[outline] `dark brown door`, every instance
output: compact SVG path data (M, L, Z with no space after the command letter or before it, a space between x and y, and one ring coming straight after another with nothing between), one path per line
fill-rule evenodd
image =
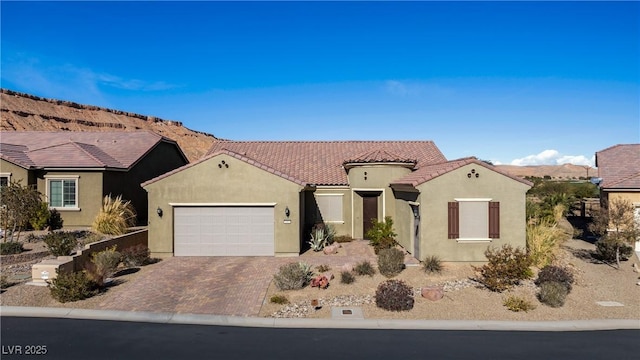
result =
M363 238L366 237L366 233L372 226L372 218L377 220L378 216L378 196L363 196Z

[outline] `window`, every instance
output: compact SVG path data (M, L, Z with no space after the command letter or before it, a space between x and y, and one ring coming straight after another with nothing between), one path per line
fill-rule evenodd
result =
M493 202L488 199L457 199L456 201L448 203L448 238L462 240L483 240L496 239L500 237L500 211L499 202Z
M78 208L78 188L77 184L78 180L77 178L47 178L47 187L49 206L53 208Z
M0 175L0 187L3 187L8 186L9 182L9 178L8 176Z
M319 217L322 221L327 222L343 222L343 194L316 194L315 196L316 202L318 206L319 212Z

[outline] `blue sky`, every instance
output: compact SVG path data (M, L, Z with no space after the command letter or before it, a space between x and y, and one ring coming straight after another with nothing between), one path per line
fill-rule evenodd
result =
M640 2L238 2L1 2L1 87L36 95L124 110L183 122L186 127L234 140L434 140L448 159L472 155L499 163L524 165L571 163L592 165L594 152L619 143L640 143Z

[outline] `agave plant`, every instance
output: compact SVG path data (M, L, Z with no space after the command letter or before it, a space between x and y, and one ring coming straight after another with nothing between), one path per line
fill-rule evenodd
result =
M311 233L311 238L308 242L312 250L317 251L321 251L328 243L328 238L324 226L314 226Z

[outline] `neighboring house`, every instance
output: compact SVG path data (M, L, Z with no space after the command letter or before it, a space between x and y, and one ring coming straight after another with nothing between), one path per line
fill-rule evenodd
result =
M392 216L399 243L420 260L426 255L437 255L447 261L485 261L484 252L488 245L500 246L505 243L525 248L525 194L531 183L499 171L492 166L471 157L448 162L432 141L247 142L217 141L203 159L141 184L149 193L149 247L155 256L296 256L305 250L311 227L317 222L332 224L339 233L362 239L373 219L383 220L385 216Z
M598 175L601 180L599 184L602 204L606 206L608 202L614 199L624 199L630 201L635 207L635 215L638 222L640 222L640 144L619 144L600 151L596 152L596 165L598 169ZM640 241L637 241L635 247L635 251L640 251Z
M3 132L0 136L0 181L2 185L20 180L23 185L34 185L44 197L50 207L59 211L66 227L81 226L90 226L101 208L102 200L105 195L122 195L123 199L131 201L138 215L138 223L146 225L147 215L147 192L141 188L140 183L187 164L188 161L176 142L149 131L119 132L45 132L30 131L26 132Z

